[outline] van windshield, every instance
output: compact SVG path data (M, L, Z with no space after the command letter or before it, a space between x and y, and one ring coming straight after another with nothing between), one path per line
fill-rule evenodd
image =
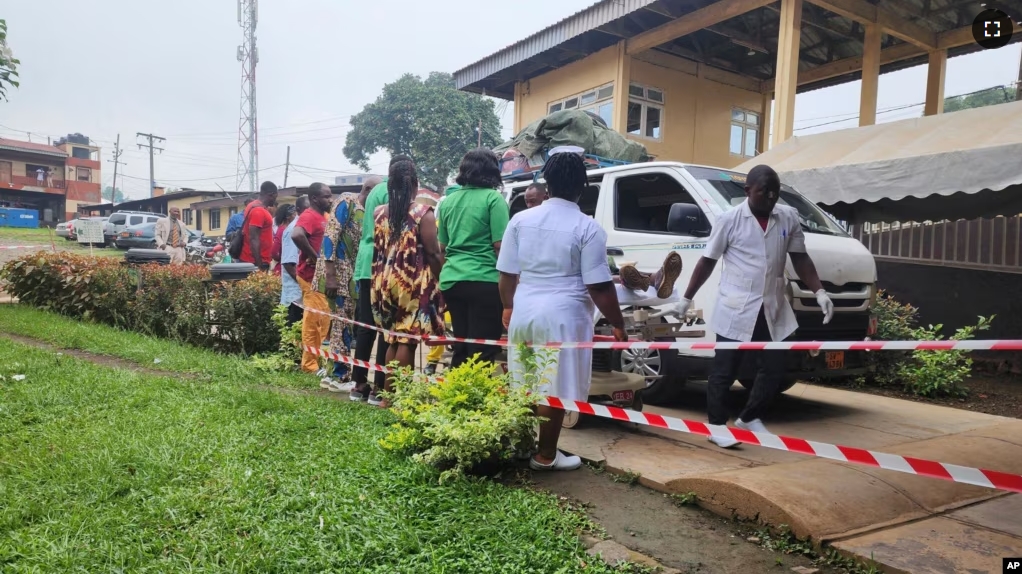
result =
M739 205L746 199L744 187L747 175L735 172L706 168L690 167L689 171L715 199L722 207L727 208ZM848 237L847 233L835 221L812 202L787 185L781 184L779 203L796 209L804 232Z

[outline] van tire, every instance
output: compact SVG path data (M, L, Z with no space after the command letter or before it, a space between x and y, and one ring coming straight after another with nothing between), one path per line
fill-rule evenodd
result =
M677 350L659 350L651 352L659 354L660 364L659 374L661 378L651 383L642 392L642 401L647 404L667 406L678 401L681 397L681 392L687 380L681 373ZM619 372L634 372L634 369L626 369L622 351L614 351L612 363Z
M792 388L797 382L796 380L787 380L782 383L779 392L783 393ZM747 390L751 390L754 385L754 380L748 379L739 379L738 382Z

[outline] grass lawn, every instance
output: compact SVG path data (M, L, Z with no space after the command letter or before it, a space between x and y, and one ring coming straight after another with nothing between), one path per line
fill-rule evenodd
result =
M31 245L39 245L40 249L50 250L54 245L58 250L75 252L81 254L91 254L101 257L123 257L124 252L113 247L103 248L91 248L87 245L80 244L76 241L68 241L53 234L51 243L51 236L52 230L44 228L20 228L0 227L0 245L22 244Z
M0 239L5 240L17 240L31 243L42 242L49 243L53 230L46 228L24 228L0 227ZM57 237L54 233L53 238L55 242L71 244L75 242L70 242L61 237Z
M392 419L388 412L317 396L260 390L234 360L166 343L158 369L193 372L197 364L211 375L195 379L157 377L99 365L4 340L0 356L0 565L2 572L469 572L608 572L608 567L587 557L575 534L587 523L581 514L560 508L555 497L488 481L463 481L439 487L434 472L383 451L377 444ZM87 341L65 319L16 307L0 306L0 331L42 337L55 343L98 351L120 340L120 356L149 357L155 341L100 326L83 327L94 335Z

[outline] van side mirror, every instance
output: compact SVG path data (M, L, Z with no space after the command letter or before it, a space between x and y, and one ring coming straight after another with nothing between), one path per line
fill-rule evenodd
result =
M687 203L676 203L671 206L668 218L667 229L669 233L697 237L706 237L710 235L711 227L707 219L700 208L696 205Z

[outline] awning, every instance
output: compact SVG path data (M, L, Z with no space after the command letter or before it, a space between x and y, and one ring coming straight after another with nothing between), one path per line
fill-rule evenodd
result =
M850 222L953 220L1022 214L1022 101L794 138L735 168L745 173L758 164L770 165L779 173L783 182L794 187L838 218Z

